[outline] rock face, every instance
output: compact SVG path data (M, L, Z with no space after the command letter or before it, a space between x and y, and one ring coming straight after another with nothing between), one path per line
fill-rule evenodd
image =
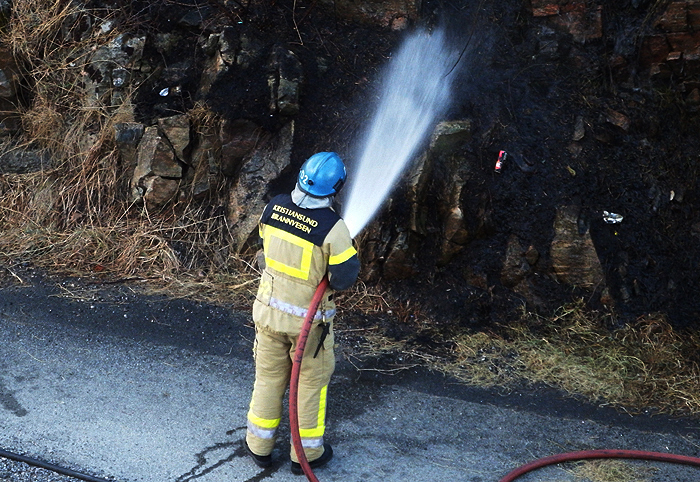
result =
M410 21L417 20L421 6L421 0L369 0L360 2L351 0L321 0L321 3L327 8L331 8L340 15L345 18L378 25L382 27L386 27L396 30L401 30L407 27Z
M146 128L143 124L135 122L121 122L114 125L114 130L115 142L123 160L128 170L133 171L137 164L137 157L138 147Z
M364 275L369 280L379 277L390 280L401 280L416 276L425 260L419 254L425 249L426 239L435 237L441 240L438 249L438 265L445 265L470 242L471 236L467 229L462 206L462 191L465 185L464 174L470 163L455 153L472 138L472 120L440 122L434 130L428 147L405 177L404 187L405 200L408 205L408 218L405 225L398 225L394 230L376 227L368 230L366 243L372 247L364 255L369 268ZM380 225L386 221L380 220Z
M263 129L252 122L242 119L232 121L228 121L224 120L221 124L219 136L221 143L221 171L225 176L235 177L240 168L244 158L257 147L264 134Z
M516 288L524 281L526 277L531 271L531 266L526 257L526 252L516 235L510 235L506 248L504 260L500 278L501 283L508 288Z
M269 181L277 178L290 162L293 143L294 129L294 123L289 123L275 136L266 136L246 159L243 164L236 183L231 192L228 208L228 220L235 235L234 248L238 253L242 250L251 234L257 234L257 223L266 203L265 197Z
M268 67L270 74L268 77L268 82L270 89L270 112L273 114L278 113L284 116L292 116L299 113L300 89L303 79L302 65L294 53L280 45L276 45L273 50Z
M451 273L455 289L477 291L542 307L565 288L597 303L603 290L603 304L631 310L669 309L697 278L697 254L698 218L695 164L700 152L695 136L700 102L700 2L614 2L566 0L506 0L477 11L473 2L458 1L439 6L415 0L322 0L290 6L255 0L197 9L178 4L154 4L131 24L103 20L108 16L84 6L56 32L57 45L73 50L66 64L83 108L115 120L109 125L130 190L124 196L152 211L188 204L215 206L224 213L234 252L245 253L255 235L258 216L271 195L291 189L298 166L315 151L336 150L352 164L352 143L357 140L381 81L381 69L391 58L405 30L418 21L429 24L446 7L460 33L473 24L477 32L460 56L454 100L448 121L440 122L381 214L357 239L363 262L362 276L367 282L435 279L435 273ZM22 133L22 113L33 101L32 79L23 78L22 62L6 47L0 50L0 135L9 147L0 152L0 174L41 170L51 164L48 151L16 150L13 143ZM602 218L603 211L623 212L625 221L612 229ZM162 23L155 29L132 29L155 19ZM500 169L493 168L501 151L508 153ZM42 192L43 197L55 203L58 193ZM683 312L691 317L700 312L694 305Z
M141 59L146 40L146 37L132 37L128 35L119 35L107 44L96 49L84 69L83 80L85 88L85 105L92 107L97 107L103 105L119 105L125 92L129 88L132 81L131 69L138 64Z
M583 288L590 291L600 287L604 287L604 273L589 231L581 233L577 208L570 206L562 206L558 211L554 223L554 238L551 243L550 252L552 271L559 281L569 285Z
M174 198L178 190L180 180L183 174L183 166L176 156L174 149L156 125L146 128L138 147L137 158L137 164L131 181L132 199L141 200L151 207L161 207Z
M650 69L653 77L667 78L673 75L680 75L684 78L690 78L698 73L700 68L700 52L698 52L698 45L700 38L697 31L700 26L700 5L695 0L669 2L665 9L654 21L654 26L657 32L645 38L640 51L642 65Z
M198 200L205 198L213 189L219 176L220 172L224 172L224 165L222 153L222 143L217 126L206 124L199 128L199 134L193 149L190 162L192 167L192 180L190 193L193 199Z
M533 17L549 17L553 24L568 32L576 42L583 43L602 38L603 34L603 28L602 15L603 9L602 5L594 5L588 2L561 0L557 1L547 0L532 0L531 4Z

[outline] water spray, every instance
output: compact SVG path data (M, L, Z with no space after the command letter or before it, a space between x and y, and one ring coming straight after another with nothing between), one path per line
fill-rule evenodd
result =
M390 62L379 104L370 127L365 136L362 153L356 166L352 166L349 183L345 190L347 197L344 207L344 219L352 239L369 223L389 195L397 181L446 109L450 98L451 77L447 77L455 67L455 53L446 43L444 32L438 31L431 34L423 30L417 30L405 40L396 57ZM291 434L295 452L305 475L310 482L317 482L304 453L299 433L298 414L298 384L300 368L306 343L318 305L328 285L328 278L324 277L315 292L302 326L294 356L291 375L289 405Z
M453 75L449 75L454 69L458 53L447 43L444 31L438 30L431 33L424 30L416 30L404 41L397 54L390 62L383 78L380 100L370 125L364 136L358 161L349 165L348 186L344 189L343 216L353 239L372 220L390 194L392 190L449 105Z
M343 194L343 217L353 239L369 223L380 209L400 178L449 106L452 84L455 79L458 67L476 31L482 8L486 0L480 0L472 19L472 23L464 45L459 49L448 43L444 29L438 28L430 32L424 29L416 29L404 40L396 56L391 60L382 80L380 100L369 128L364 135L361 153L357 162L349 165L349 180Z

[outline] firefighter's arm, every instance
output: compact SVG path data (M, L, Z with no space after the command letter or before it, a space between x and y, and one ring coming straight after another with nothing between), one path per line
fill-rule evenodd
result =
M331 288L335 290L343 290L349 288L354 283L358 276L360 268L360 261L356 250L353 245L347 227L341 219L328 234L327 241L330 245L330 252L328 268L329 282Z
M349 259L344 262L337 264L329 264L328 270L329 274L329 283L331 288L337 291L346 289L353 285L358 276L360 268L360 263L356 252Z

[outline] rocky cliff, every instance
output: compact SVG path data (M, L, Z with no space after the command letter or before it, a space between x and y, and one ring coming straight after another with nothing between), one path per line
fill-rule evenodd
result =
M5 199L3 232L49 229L76 234L101 223L127 227L121 237L149 237L133 225L160 222L156 245L171 248L173 255L159 262L176 270L221 268L232 255L249 256L258 214L270 196L292 187L299 164L317 150L336 150L351 164L379 89L383 69L407 32L418 26L446 27L461 55L453 105L375 221L358 238L365 282L390 286L398 296L421 298L444 323L477 324L507 321L522 309L548 311L573 298L584 298L593 308L611 311L622 320L657 311L681 325L700 321L700 305L695 294L700 283L700 211L698 207L698 110L700 106L700 1L601 0L411 1L261 1L57 2L17 0L0 4L5 24L0 47L0 88L1 116L0 191ZM124 251L97 264L124 271ZM182 227L194 225L219 233L218 238ZM140 272L139 261L130 261L127 272ZM505 153L499 170L493 169L501 151ZM29 219L8 214L25 211Z

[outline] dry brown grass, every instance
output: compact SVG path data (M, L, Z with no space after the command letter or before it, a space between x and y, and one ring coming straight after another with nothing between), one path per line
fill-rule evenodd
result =
M614 460L607 459L605 460L599 460L585 461L577 464L570 472L575 477L580 480L588 482L646 482L650 481L655 469L626 461Z
M37 0L20 0L13 3L11 18L0 40L11 47L16 57L25 70L24 75L30 85L32 94L31 104L25 107L21 115L23 136L13 141L18 145L42 151L51 159L52 168L42 173L28 176L16 176L8 181L17 188L13 204L3 201L3 208L26 213L24 219L10 218L16 228L28 224L35 224L47 230L56 229L67 231L85 224L99 225L119 201L123 201L123 180L117 175L122 171L113 141L112 118L117 108L111 106L85 107L82 83L84 74L85 60L94 46L107 43L110 39L73 39L78 35L73 33L86 12L75 2Z
M698 335L694 333L679 333L672 328L662 314L652 314L639 318L637 322L612 331L602 316L585 308L582 301L562 309L558 317L546 321L543 331L536 336L522 325L514 329L514 339L524 367L522 371L529 380L547 383L602 403L607 403L632 409L642 407L669 412L700 413L700 383L697 360Z
M697 352L700 336L693 332L682 333L673 329L662 314L647 315L618 329L611 329L608 316L586 308L582 300L559 309L553 316L546 318L526 313L518 320L491 332L463 330L449 333L428 333L441 344L452 347L449 354L417 355L429 368L451 374L466 383L482 386L508 387L524 381L535 384L543 383L600 404L614 406L631 411L649 410L675 414L700 414L700 375ZM414 358L416 348L404 342L403 353Z
M0 41L10 46L25 70L25 78L31 79L32 101L21 113L23 136L6 145L4 149L28 147L44 152L52 160L50 169L34 174L0 176L0 256L9 264L25 261L63 273L76 275L91 274L110 280L129 278L161 279L160 287L177 296L196 295L213 299L230 290L247 293L256 272L244 257L234 256L228 250L230 235L222 209L215 209L225 203L223 181L210 198L197 202L187 199L159 212L150 212L142 206L133 205L129 199L129 169L123 165L115 145L113 127L116 122L132 120L131 92L125 92L119 105L86 105L83 83L89 57L96 49L106 45L119 34L119 24L137 21L123 17L122 9L86 12L79 3L60 0L15 0L7 27L0 35ZM191 111L194 127L216 121L215 116L202 105ZM89 17L102 21L113 20L114 29L103 31L96 25L87 33L82 27Z
M112 213L107 219L77 222L69 228L55 226L43 213L44 209L23 209L2 206L3 211L12 215L3 217L2 235L0 239L0 255L7 264L24 261L68 275L98 275L107 280L130 278L147 278L162 281L155 289L165 290L173 296L197 296L212 300L219 300L250 285L258 277L255 268L243 257L233 255L228 249L228 232L223 215L205 217L195 209L169 216L143 217L137 212ZM31 206L31 195L17 195L17 203L28 197L27 205ZM37 222L38 217L43 217L44 223Z
M368 356L393 360L385 371L396 371L417 365L452 376L466 384L507 389L523 383L548 385L598 404L614 406L632 412L649 411L671 414L700 415L700 374L697 349L700 344L700 335L694 331L682 332L674 330L662 314L649 314L619 328L613 328L611 315L590 310L581 299L562 307L548 318L524 311L519 318L492 330L436 329L437 323L419 307L406 305L385 292L376 292L360 284L341 300L341 304L376 318L389 318L384 321L347 332L357 354L348 355L360 360ZM411 335L397 337L390 334L392 324L408 324ZM428 345L416 340L429 340Z

